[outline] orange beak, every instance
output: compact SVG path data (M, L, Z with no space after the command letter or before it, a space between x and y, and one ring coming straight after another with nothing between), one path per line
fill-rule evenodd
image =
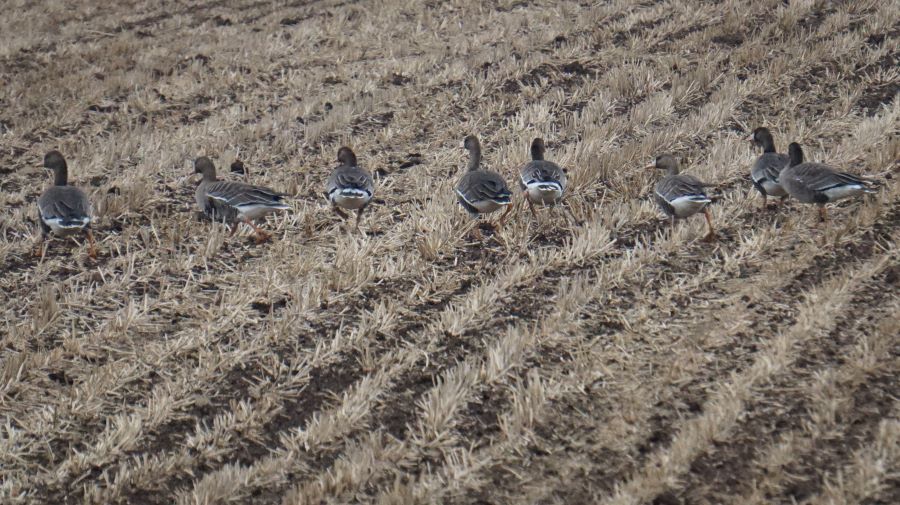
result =
M656 167L656 166L655 162L652 163L644 167L645 171L647 169L655 169Z

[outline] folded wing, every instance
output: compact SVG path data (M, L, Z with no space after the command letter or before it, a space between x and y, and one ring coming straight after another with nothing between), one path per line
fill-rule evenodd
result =
M561 187L565 186L566 180L566 174L559 166L551 162L540 160L530 162L523 166L520 172L520 185L523 190L529 186L534 184L547 183L555 183Z
M44 224L54 229L76 229L83 228L91 222L91 210L89 201L85 193L78 188L70 186L53 186L43 193L38 200L38 208L40 217Z
M339 167L330 176L326 184L326 190L330 196L339 191L348 190L356 190L363 191L371 196L374 192L374 183L370 174L366 171L358 167Z
M479 202L490 201L503 204L510 203L511 193L502 177L498 174L486 171L473 171L467 173L461 180L457 190L461 198L471 205L477 205Z

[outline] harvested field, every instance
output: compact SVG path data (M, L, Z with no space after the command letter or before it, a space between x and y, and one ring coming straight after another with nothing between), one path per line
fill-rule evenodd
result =
M468 1L189 1L66 2L8 2L0 20L0 289L0 502L70 504L366 503L517 504L900 504L900 184L900 1L607 0L594 2ZM476 224L457 204L453 189L467 162L461 139L472 132L481 137L485 165L513 181L534 136L546 138L549 158L568 168L570 216L543 209L537 222L523 206L503 228L478 243L469 233ZM748 173L757 154L745 140L756 125L769 127L781 152L791 140L803 143L808 157L881 182L879 193L829 206L830 223L818 225L814 208L791 201L783 208L763 210ZM257 246L245 227L236 234L196 217L192 159L210 155L224 179L253 181L290 194L292 210L268 220L273 241ZM40 161L53 148L68 156L72 182L90 193L100 256L92 260L81 240L55 239L43 258L31 255L39 231L34 201L49 183ZM721 240L706 244L702 215L669 227L650 198L659 173L642 168L661 151L687 158L685 171L713 184L712 216ZM376 178L376 198L358 233L329 210L322 190L340 145L350 145ZM247 168L243 175L228 170L237 159Z

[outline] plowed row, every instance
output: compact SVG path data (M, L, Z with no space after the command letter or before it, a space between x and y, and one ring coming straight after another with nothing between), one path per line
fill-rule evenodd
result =
M900 105L897 98L900 4L895 2L667 1L540 4L529 2L325 2L138 2L18 5L0 20L0 199L7 210L0 224L2 322L0 341L0 499L5 503L602 503L606 504L889 503L897 502L899 333ZM479 134L487 165L512 181L535 135L547 139L549 157L569 168L571 220L564 212L543 211L537 222L524 210L482 244L466 233L475 225L456 205L452 189L465 163L462 137ZM877 196L836 205L826 226L799 203L764 211L747 175L754 156L744 139L760 125L771 128L781 149L796 139L811 157L881 181ZM235 158L246 163L249 180L291 193L293 210L267 223L276 240L261 246L195 218L191 161L200 154L212 156L224 178ZM36 235L34 201L47 181L36 167L50 148L66 153L75 183L89 191L94 204L101 255L91 261L83 244L56 240L44 259L29 254ZM704 244L701 218L670 229L648 198L658 174L641 169L652 156L672 151L688 161L686 171L714 184L713 216L722 240ZM376 177L378 201L358 234L328 211L321 192L338 146L351 145Z

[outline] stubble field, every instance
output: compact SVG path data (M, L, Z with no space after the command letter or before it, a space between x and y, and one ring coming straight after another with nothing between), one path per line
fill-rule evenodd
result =
M900 1L705 1L491 2L203 1L55 2L11 1L0 20L0 262L0 503L268 504L336 503L747 504L900 503L900 261L900 173ZM525 209L482 243L471 238L472 221L455 202L453 188L466 163L462 138L472 132L483 139L485 164L512 181L533 136L546 138L549 158L569 168L571 217L546 209L536 222ZM765 212L747 174L755 156L746 139L755 126L769 126L782 152L790 140L802 142L809 157L882 182L878 195L832 206L828 225L817 225L814 209L795 203ZM192 159L212 156L224 178L267 185L292 195L292 211L268 221L274 241L257 247L245 228L236 236L195 216ZM50 180L38 165L51 148L67 155L72 181L90 192L101 254L92 261L84 243L56 239L43 259L30 255L38 231L34 201ZM686 171L714 184L712 214L721 240L707 245L702 216L669 228L649 197L659 174L642 168L660 151L687 158ZM358 233L329 211L322 193L338 147L347 144L376 176L376 200ZM229 173L238 158L249 174Z

